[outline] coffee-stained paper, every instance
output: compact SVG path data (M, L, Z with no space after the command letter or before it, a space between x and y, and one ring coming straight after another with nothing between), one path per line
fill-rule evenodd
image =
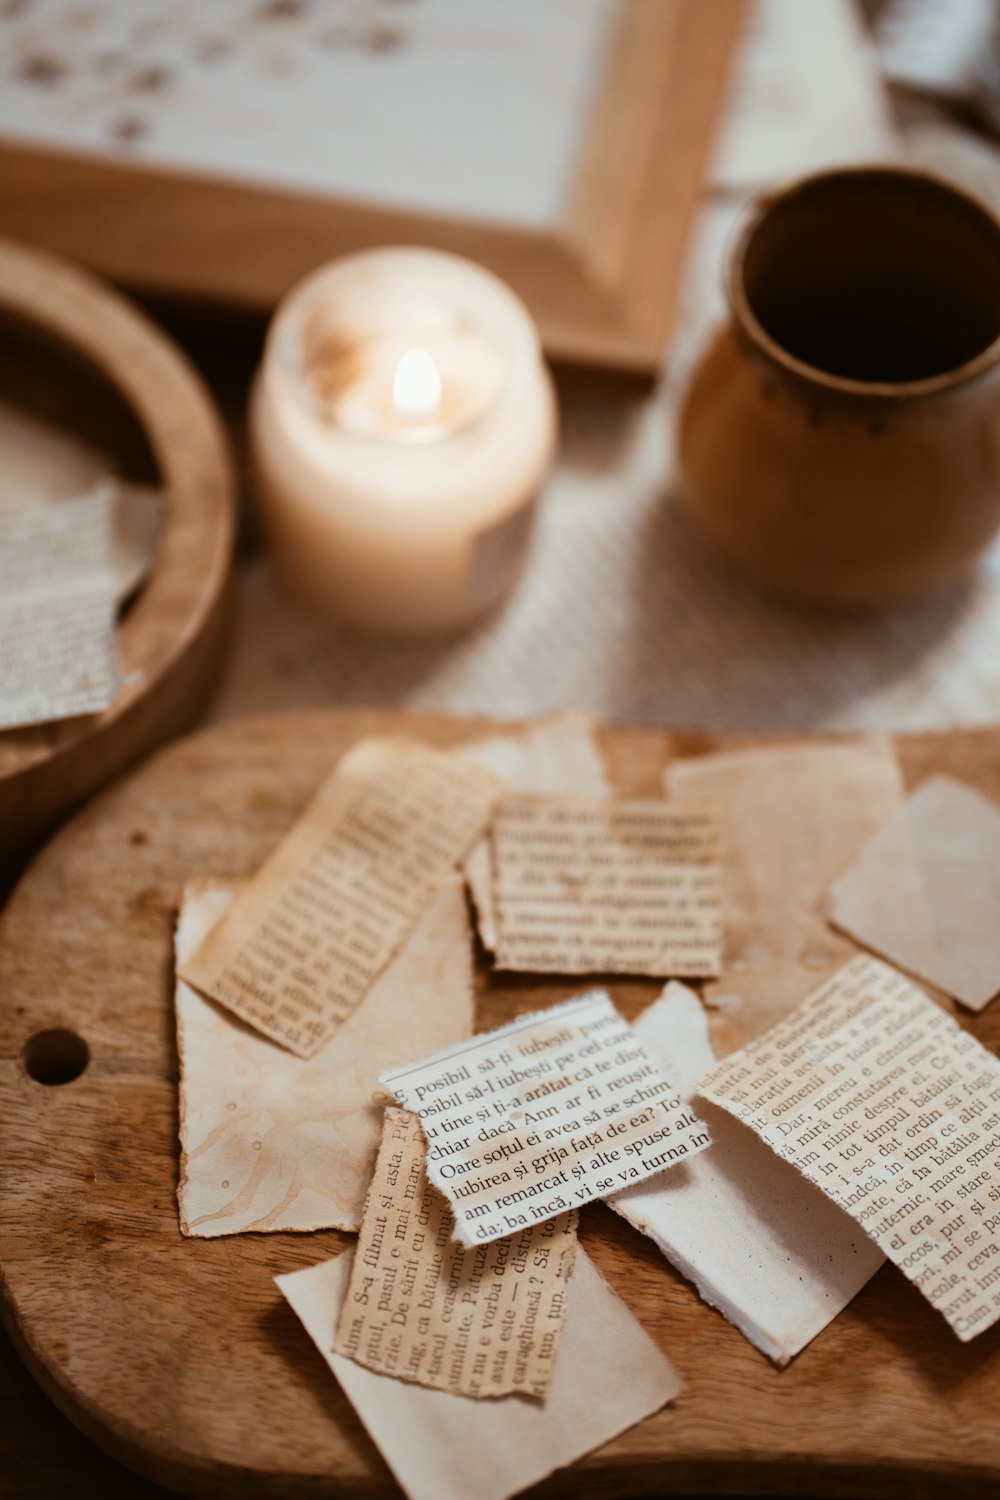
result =
M565 1314L567 1285L574 1265L578 1214L574 1211L515 1233L509 1238L467 1250L451 1241L453 1217L446 1199L429 1183L425 1169L425 1139L417 1116L391 1107L386 1111L381 1146L369 1192L349 1288L333 1349L377 1371L436 1389L473 1397L497 1397L516 1392L543 1399L550 1386Z
M403 740L368 739L349 750L325 780L297 822L240 893L227 914L180 969L184 981L228 1007L260 1031L304 1058L313 1055L353 1010L488 821L496 784L487 772L455 756Z
M658 800L628 802L578 798L545 799L507 795L498 802L493 821L494 892L498 927L497 964L500 969L573 974L634 973L658 976L702 976L720 973L722 950L721 880L716 819L711 810L672 805Z
M966 1342L1000 1319L1000 1062L897 971L874 959L858 957L844 967L787 1020L710 1071L699 1081L699 1093L749 1125L775 1150L853 1216Z
M428 1143L428 1176L452 1203L458 1239L468 1247L506 1236L677 1165L710 1144L706 1127L650 1060L636 1036L603 992L596 991L518 1020L404 1068L386 1070L380 1080L404 1106L419 1115Z
M667 768L664 779L668 797L695 804L713 803L719 810L725 910L724 973L703 987L703 1000L717 1011L712 1034L718 1051L728 1051L787 1016L823 978L856 953L855 947L827 924L821 909L827 890L876 831L903 804L903 781L891 744L881 740L858 740L839 743L756 748L676 761Z
M358 1229L381 1134L382 1109L372 1101L379 1071L391 1059L403 1062L421 1047L447 1044L471 1034L473 1017L471 940L460 876L448 878L365 998L313 1058L304 1061L272 1042L179 979L176 994L180 1084L181 1167L179 1201L182 1232L199 1237L271 1230ZM179 962L198 945L233 902L234 890L203 880L186 887L175 941Z

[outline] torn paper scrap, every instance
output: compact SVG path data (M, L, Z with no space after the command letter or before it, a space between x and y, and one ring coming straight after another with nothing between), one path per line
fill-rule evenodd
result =
M511 790L542 795L576 795L602 797L610 793L590 714L572 709L541 720L526 727L481 739L462 742L457 751L489 770ZM477 842L465 860L464 871L476 912L479 935L488 952L495 951L497 939L492 884L491 840L486 835Z
M380 1375L331 1351L332 1333L340 1317L351 1273L353 1250L305 1270L277 1277L276 1282L323 1356L409 1500L505 1500L616 1437L677 1397L683 1385L675 1370L580 1248L568 1289L566 1325L548 1399L542 1404L516 1397L498 1402L481 1402Z
M346 1021L308 1062L273 1044L229 1012L178 979L176 1001L180 1079L181 1174L178 1192L182 1232L196 1237L211 1237L248 1231L358 1229L382 1128L382 1108L372 1102L379 1070L390 1059L402 1063L422 1046L443 1046L471 1034L473 1018L471 938L460 876L447 879L396 955ZM203 880L185 889L176 941L179 965L231 906L234 890Z
M709 1145L709 1132L650 1060L633 1032L604 992L594 991L436 1053L407 1067L384 1071L380 1081L420 1119L428 1142L427 1175L452 1203L458 1239L468 1247L503 1237L676 1165Z
M966 1342L1000 1319L1000 1062L936 1004L888 965L862 955L845 966L784 1022L703 1076L699 1093L747 1123L776 1151L849 1212Z
M105 711L115 699L122 685L115 630L117 592L115 584L114 490L109 485L77 500L34 506L0 516L0 730Z
M695 1285L702 1299L723 1313L758 1349L779 1365L785 1365L836 1317L885 1260L882 1253L850 1216L765 1145L754 1132L703 1099L697 1105L711 1132L713 1146L674 1171L607 1199L610 1206L654 1242L670 1262ZM695 1093L696 1080L715 1063L705 1012L695 993L674 981L633 1026L650 1056L687 1100Z
M705 976L721 972L722 944L721 877L716 819L710 808L678 807L659 800L621 802L607 799L504 797L496 805L493 827L494 891L498 925L497 962L499 969L572 974L631 973L658 976Z
M862 944L977 1011L1000 991L1000 809L974 789L944 775L926 781L862 851L854 864L831 888L826 909L830 920Z
M450 754L405 740L367 739L351 749L328 775L294 826L238 895L229 911L181 968L183 979L301 1057L312 1056L354 1009L440 887L481 832L489 817L497 783L489 773Z
M725 1017L726 1031L737 1045L769 1028L796 1007L823 976L854 955L855 946L828 927L821 910L827 890L874 833L903 804L904 788L896 756L888 741L874 739L835 743L754 748L673 762L665 773L665 788L670 799L713 804L719 809L725 920L724 973L703 989L703 999Z
M414 1114L389 1107L385 1113L382 1141L368 1196L350 1284L333 1347L336 1352L379 1372L435 1389L477 1398L498 1397L518 1392L544 1400L550 1386L565 1315L567 1287L575 1257L578 1214L574 1211L519 1231L509 1238L467 1250L451 1241L453 1217L445 1197L429 1183L425 1168L426 1145L420 1123Z

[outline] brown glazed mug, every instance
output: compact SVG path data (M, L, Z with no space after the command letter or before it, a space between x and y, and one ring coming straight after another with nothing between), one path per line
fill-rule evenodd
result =
M683 496L701 527L722 551L758 582L790 598L857 607L903 600L958 580L1000 524L1000 224L980 202L929 175L890 166L828 171L753 203L735 239L726 274L732 321L713 341L693 376L680 419L679 452Z

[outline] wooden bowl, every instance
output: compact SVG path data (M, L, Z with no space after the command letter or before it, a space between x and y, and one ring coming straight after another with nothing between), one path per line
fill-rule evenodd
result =
M163 501L157 552L148 579L119 622L119 641L126 686L104 713L0 733L0 874L9 874L23 853L72 807L119 770L157 744L191 726L202 709L220 659L235 519L233 476L223 429L199 376L166 337L132 305L86 272L33 249L0 239L0 397L59 424L108 455L108 469L158 486Z

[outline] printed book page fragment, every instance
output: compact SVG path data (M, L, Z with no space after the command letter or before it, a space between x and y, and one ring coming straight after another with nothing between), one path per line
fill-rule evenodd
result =
M496 784L491 774L450 754L401 739L362 740L337 763L293 827L239 894L228 912L182 967L180 976L266 1035L303 1057L313 1056L355 1008L439 888L481 832L490 815Z
M385 1113L382 1141L368 1197L348 1291L333 1350L378 1372L435 1389L475 1398L500 1397L516 1392L544 1400L550 1387L565 1316L567 1288L576 1254L577 1211L516 1231L511 1237L467 1250L452 1241L453 1216L445 1197L429 1183L425 1168L426 1146L421 1124L414 1114L389 1107Z
M785 1365L841 1312L879 1267L885 1257L852 1218L754 1134L724 1111L702 1099L696 1104L712 1135L712 1147L677 1170L610 1197L608 1205L654 1242L670 1262L695 1285L701 1297L731 1321L751 1343L779 1365ZM716 1062L709 1036L708 1017L695 993L673 981L634 1024L634 1030L653 1060L687 1100L695 1094L696 1080Z
M705 1126L650 1060L633 1032L604 992L594 991L439 1052L408 1067L383 1072L380 1081L404 1106L419 1116L428 1144L427 1167L430 1180L448 1197L455 1215L457 1237L467 1247L507 1236L688 1160L710 1143Z
M54 504L35 505L0 515L0 730L101 712L110 706L123 686L116 639L117 588L115 574L115 491L106 485L83 497Z
M357 1232L382 1130L382 1109L372 1101L379 1071L390 1062L404 1063L422 1048L446 1046L472 1033L473 1018L471 940L461 879L456 873L444 883L398 951L353 1012L311 1060L303 1060L275 1044L179 979L175 999L180 1067L181 1176L178 1193L182 1233L197 1237L279 1230L307 1231L328 1227ZM231 906L236 889L201 880L186 888L175 940L179 966Z
M508 796L498 800L493 825L494 892L498 925L497 966L505 970L574 974L631 973L658 976L707 976L722 972L722 904L717 821L711 808L673 805L661 800L634 801Z
M547 1400L543 1404L518 1398L486 1403L380 1375L330 1349L346 1295L355 1251L275 1280L335 1376L409 1500L506 1500L620 1434L676 1398L683 1386L676 1372L580 1247L569 1284L565 1328Z
M595 734L593 717L584 711L570 710L544 719L526 728L460 744L459 753L490 770L511 790L541 795L574 795L604 797L610 792ZM486 835L479 839L465 860L464 871L475 909L480 938L488 951L494 953L497 941L490 840Z
M853 960L805 1002L793 1016L710 1071L699 1083L699 1093L752 1127L775 1150L851 1214L966 1342L1000 1319L1000 1062L937 1005L890 966L863 956Z
M925 782L864 849L830 891L826 909L830 920L859 942L977 1011L1000 991L1000 809L974 789L948 776L936 776Z
M827 925L821 910L828 888L904 801L904 788L896 756L887 740L866 739L827 745L796 745L749 749L673 762L665 771L665 789L672 800L715 804L719 810L725 914L724 973L704 987L703 999L713 1010L713 1039L720 1056L787 1016L825 976L856 953L856 947Z

